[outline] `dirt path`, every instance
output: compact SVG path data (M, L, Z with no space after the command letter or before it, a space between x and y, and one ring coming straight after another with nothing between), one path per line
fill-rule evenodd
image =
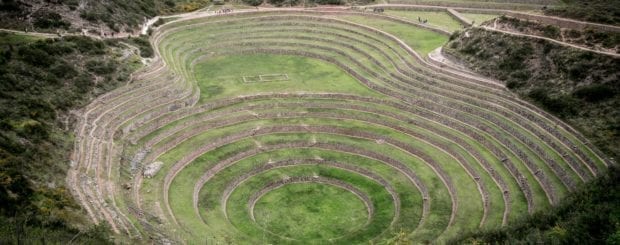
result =
M553 42L553 43L567 47L579 49L583 51L592 52L599 54L611 56L616 57L620 57L620 54L616 53L596 50L587 48L583 46L573 44L560 41L555 39L539 36L527 34L520 33L499 29L495 27L484 26L480 26L476 28L481 28L490 31L498 32L509 35L516 36L531 38ZM496 26L495 22L493 26Z
M47 33L33 32L28 32L15 30L9 29L0 28L0 31L18 34L33 36L47 38L51 38L58 37L58 34Z

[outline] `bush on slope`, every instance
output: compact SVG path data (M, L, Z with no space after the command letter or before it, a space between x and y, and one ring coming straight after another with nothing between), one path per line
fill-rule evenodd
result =
M452 243L499 244L532 244L536 243L549 244L620 244L620 206L616 204L620 201L620 169L612 165L606 175L600 177L584 186L578 191L565 198L558 207L548 211L540 212L501 229L489 230L466 234L452 241Z
M617 159L620 155L620 91L619 76L620 58L569 48L544 40L535 40L528 38L512 36L476 28L467 30L469 37L464 32L453 36L452 40L443 47L447 54L463 61L471 68L483 74L506 82L508 88L522 97L535 103L563 119L586 135L594 144L611 156Z
M83 37L67 37L60 39L51 39L37 40L24 37L18 38L11 34L3 34L0 38L0 105L0 204L0 243L28 243L45 241L55 243L71 240L79 231L72 226L83 222L83 218L79 211L79 206L64 186L66 171L70 165L68 158L73 145L71 133L74 120L68 111L81 106L96 96L112 89L126 81L131 70L119 66L125 61L117 61L112 55L111 46L114 42L107 43ZM105 241L105 228L99 227L77 236L76 241L89 242L98 242Z
M545 14L559 16L593 22L616 25L620 22L620 0L590 0L586 1L582 0L563 0L564 5L556 8L546 9Z

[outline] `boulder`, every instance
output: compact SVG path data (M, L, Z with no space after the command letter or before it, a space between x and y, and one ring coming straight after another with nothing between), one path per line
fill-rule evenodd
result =
M163 162L154 162L145 166L143 172L143 176L147 178L151 178L156 175L163 165Z

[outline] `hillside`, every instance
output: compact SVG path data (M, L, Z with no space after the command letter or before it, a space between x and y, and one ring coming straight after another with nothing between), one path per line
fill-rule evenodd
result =
M444 46L444 52L460 60L472 69L482 74L504 81L507 87L524 98L537 104L566 121L583 133L596 145L616 160L620 155L620 73L620 58L571 48L544 40L519 37L473 27L454 36L451 41Z
M127 33L135 35L145 21L154 16L195 11L213 4L211 0L134 0L128 1L120 0L4 0L0 2L0 28L49 32L70 32L77 33L86 32L98 35L114 35L120 33ZM246 4L252 6L265 5L278 6L296 6L301 5L305 6L328 5L359 4L368 4L373 0L241 0L236 1L225 1L231 4Z
M496 229L490 229L462 235L449 242L452 244L586 244L603 244L614 245L620 243L620 206L617 202L620 198L620 169L612 166L606 174L588 184L562 201L558 206L551 210L537 213L529 217L525 217L521 220L509 226Z
M590 0L586 1L582 0L562 0L562 4L555 7L546 9L545 14L580 20L585 21L616 25L620 24L620 0Z
M130 1L118 0L36 0L32 1L20 0L2 0L0 4L0 28L23 30L53 32L59 30L79 33L85 30L96 34L105 33L109 34L123 32L134 33L144 23L145 19L159 15L193 11L206 6L211 1L205 0L134 0Z
M72 163L68 160L73 147L73 132L78 115L73 111L83 106L95 97L129 81L131 73L141 65L140 60L133 51L120 42L131 43L136 40L113 40L105 42L84 37L68 37L56 39L0 32L0 119L0 224L0 244L23 243L29 244L43 240L53 243L70 240L75 236L77 242L103 242L107 240L107 228L103 226L92 227L84 218L80 207L75 201L65 183L66 174Z

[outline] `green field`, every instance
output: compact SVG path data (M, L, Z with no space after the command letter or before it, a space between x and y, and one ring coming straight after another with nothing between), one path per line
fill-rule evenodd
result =
M411 21L418 22L419 24L419 18L422 20L428 20L427 24L431 26L440 28L451 32L457 30L463 29L463 26L446 12L424 11L416 11L394 10L387 10L384 14L405 18Z
M266 230L273 231L281 231L280 235L299 240L331 239L349 233L363 226L368 216L365 205L354 195L350 192L325 185L313 184L292 184L273 191L261 198L255 208L257 223Z
M445 43L448 39L448 37L428 30L413 27L405 24L381 19L370 18L361 16L343 16L340 18L382 30L396 36L402 40L408 45L421 55L424 56Z
M597 156L576 134L558 125L557 119L545 116L536 108L518 101L502 87L469 80L428 64L423 57L449 40L447 34L392 19L357 13L326 15L310 12L262 11L173 21L163 25L150 37L163 61L139 74L134 88L115 95L92 109L97 113L116 112L114 117L101 116L116 133L101 131L124 149L110 162L121 174L117 181L132 184L114 199L128 218L115 224L136 234L152 234L183 243L280 244L383 244L401 230L413 243L441 243L465 232L502 226L517 221L530 212L545 210L605 166ZM446 14L437 12L388 11L387 14L417 21L418 15L438 27L452 31L461 27ZM139 171L157 160L163 163L158 172L144 179ZM99 151L95 146L109 142L85 142L79 149ZM83 169L105 178L97 166ZM82 158L90 160L106 154L89 154Z
M373 91L360 85L355 79L336 67L322 61L298 56L259 54L254 55L235 55L216 57L196 65L195 69L196 77L201 93L201 100L212 100L241 95L247 95L270 92L311 92L320 91L324 92L351 93L366 95L377 94ZM288 74L289 80L285 81L275 81L248 83L243 81L243 76L257 76L264 74Z

